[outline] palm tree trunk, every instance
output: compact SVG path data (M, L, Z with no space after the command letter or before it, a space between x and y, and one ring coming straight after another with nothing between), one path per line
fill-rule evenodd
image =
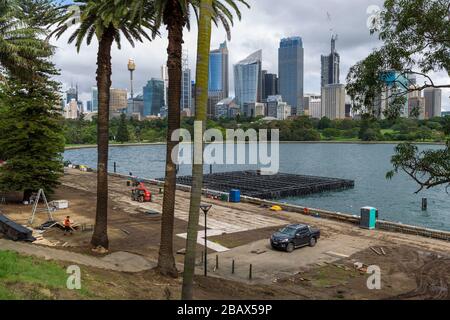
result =
M174 213L175 207L176 183L176 165L172 156L172 152L178 143L178 141L171 141L173 132L180 128L181 110L180 111L181 91L182 58L183 28L185 24L185 19L178 0L170 0L167 5L164 14L168 32L168 59L167 63L169 80L168 107L167 153L166 158L166 167L162 216L161 229L161 238L158 263L158 268L161 274L177 277L179 272L176 268L173 250Z
M202 0L201 2L198 38L196 77L196 107L194 141L194 151L193 180L191 193L186 251L184 266L182 293L182 300L193 300L193 283L195 272L195 267L198 226L199 220L199 214L203 183L203 136L205 128L208 97L209 54L210 50L211 34L212 0Z
M107 250L109 247L107 231L108 201L108 170L109 126L109 107L112 69L111 64L111 49L114 37L114 27L109 27L105 32L99 42L99 46L97 58L97 80L99 105L98 112L98 143L97 186L97 201L95 225L94 232L90 243L95 247L101 246Z

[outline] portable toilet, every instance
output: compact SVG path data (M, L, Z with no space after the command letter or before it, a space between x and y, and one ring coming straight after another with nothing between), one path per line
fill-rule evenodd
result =
M230 192L230 194L229 201L235 203L239 203L240 201L240 190L238 189L232 189Z
M360 227L368 229L375 229L376 225L376 221L378 217L378 211L376 208L370 207L363 207L362 209L361 207Z

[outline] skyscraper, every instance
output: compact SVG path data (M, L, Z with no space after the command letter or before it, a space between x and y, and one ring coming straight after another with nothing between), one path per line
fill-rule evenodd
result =
M304 79L304 51L301 37L292 37L290 38L286 38L281 40L280 44L278 61L279 65L279 93L283 98L292 108L292 114L295 115L303 109Z
M255 52L243 60L234 65L235 92L236 102L243 111L245 103L253 103L261 101L262 89L261 69L262 65L262 50L260 50Z
M168 90L169 82L168 73L168 69L166 65L162 65L161 68L161 79L163 80L164 84L164 98L165 106L168 106Z
M396 71L392 70L389 70L384 72L383 71L382 80L385 84L383 89L379 96L374 100L374 115L383 120L386 116L386 111L389 111L398 96L404 96L406 99L404 103L400 108L399 112L401 117L409 117L409 106L407 90L409 86L409 80L403 75Z
M164 103L164 81L159 79L152 78L143 89L143 99L144 103L143 114L144 117L149 116L156 116L161 113L161 108L163 108L165 104Z
M332 120L339 119L345 119L345 95L346 97L345 89L345 85L341 84L327 84L322 89L322 95L321 99L322 105L322 116L326 117Z
M112 113L121 113L125 111L126 111L128 105L127 100L128 102L128 93L126 89L117 89L111 88L110 91L110 105L109 105L111 114Z
M441 89L433 88L426 88L425 90L424 88L425 108L425 118L439 117L441 116L442 108L442 91Z
M337 35L333 35L331 39L331 53L328 55L321 55L321 86L322 88L329 84L340 84L340 57L336 50L336 45Z
M92 90L92 99L91 97L92 105L92 112L98 112L98 89L97 87L93 87Z
M208 91L212 93L221 93L223 100L229 96L229 53L226 41L220 45L219 49L214 50L210 52L209 71L209 81L208 85L209 87Z
M220 45L219 49L214 50L210 52L209 71L208 96L208 109L207 107L209 117L215 117L216 113L215 106L216 108L217 103L221 101L229 96L229 54L226 41Z
M266 102L269 96L279 95L278 94L278 76L275 74L267 73L267 71L263 70L262 73L263 88L262 91L262 101Z
M191 70L189 69L188 62L188 58L187 53L184 53L183 58L182 73L181 94L181 98L180 105L181 111L183 111L183 109L188 109L192 111L192 91L191 74Z
M66 103L70 103L72 100L76 100L74 101L78 102L78 86L74 87L73 88L73 84L66 92Z

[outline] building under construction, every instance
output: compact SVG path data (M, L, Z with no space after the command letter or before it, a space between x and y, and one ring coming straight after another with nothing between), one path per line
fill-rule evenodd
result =
M257 171L238 171L236 172L217 173L204 175L204 188L217 191L228 192L232 189L239 189L242 195L263 199L275 199L300 196L323 192L347 189L354 187L354 181L350 180L322 177L300 175L280 173L273 175L262 175ZM177 177L177 184L192 186L192 176Z

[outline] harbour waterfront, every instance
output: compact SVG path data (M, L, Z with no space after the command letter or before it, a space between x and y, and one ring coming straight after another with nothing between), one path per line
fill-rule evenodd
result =
M346 213L359 214L359 209L364 206L372 206L378 208L380 212L380 218L391 221L443 230L450 230L450 197L446 192L444 187L424 191L419 194L415 194L418 188L416 184L404 174L399 174L392 180L386 180L385 175L387 171L391 170L390 158L394 152L395 144L357 144L281 143L280 148L280 172L287 173L311 175L355 180L355 188L349 190L312 195L299 198L280 199L279 201L315 208L324 209ZM148 145L142 146L110 147L110 171L113 171L113 163L117 162L117 171L126 174L130 173L145 178L160 178L164 176L165 158L165 145ZM95 168L97 156L96 149L78 149L65 151L65 159L77 164L84 164ZM259 169L254 165L213 165L213 172L221 172ZM181 165L179 175L190 175L190 166ZM428 198L428 209L425 213L421 209L421 199L424 197ZM435 145L420 145L419 149L442 148ZM205 166L205 173L209 172L209 166Z

